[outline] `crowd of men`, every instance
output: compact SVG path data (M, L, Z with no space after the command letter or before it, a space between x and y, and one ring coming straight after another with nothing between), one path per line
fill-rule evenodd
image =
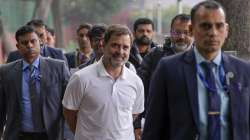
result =
M172 18L170 36L166 40L162 47L153 41L154 35L154 24L149 18L139 18L134 23L133 32L125 25L116 24L112 25L98 24L93 25L86 23L79 25L76 31L76 36L78 47L76 51L64 54L55 44L56 38L53 30L44 24L42 20L32 20L18 29L15 35L17 50L9 54L6 64L0 65L0 140L7 140L148 140L250 140L250 74L250 63L225 54L221 49L228 35L229 26L226 20L226 13L220 3L212 0L207 0L199 3L192 8L190 14L179 14Z

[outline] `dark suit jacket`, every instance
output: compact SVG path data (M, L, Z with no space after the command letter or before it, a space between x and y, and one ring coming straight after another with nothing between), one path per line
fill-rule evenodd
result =
M65 55L67 59L69 67L70 68L76 68L77 66L77 60L76 56L77 58L76 54L77 56L76 52L68 52L70 53L65 53Z
M67 58L64 55L62 51L63 50L61 50L57 48L53 48L46 45L43 45L43 49L41 49L41 55L45 57L50 57L55 59L64 60L68 66ZM12 62L16 60L21 59L22 57L18 50L14 51L9 53L11 54L9 54L7 59L7 63Z
M168 46L163 46L165 47L156 47L152 48L148 54L144 57L142 62L140 66L137 70L137 74L139 75L142 80L144 85L145 100L146 102L147 98L149 90L149 86L152 75L155 70L158 63L159 63L160 59L166 56L174 55L175 53L174 49L173 48ZM146 107L145 105L145 109L146 111Z
M77 63L77 58L78 60L77 56L77 52L68 52L70 53L66 53L65 55L67 59L69 67L70 68L75 68L79 67ZM86 62L82 64L88 65L93 63L95 59L95 54L93 53L92 52L90 60L89 60Z
M63 61L47 58L41 57L40 62L40 72L41 76L40 87L42 98L42 110L46 132L50 140L63 140L63 135L64 121L62 113L62 105L61 103L68 80L70 75L67 67ZM22 59L0 66L0 137L2 136L4 140L18 140L18 134L20 131L21 110L22 110L21 106L22 80ZM5 125L5 131L2 130Z
M146 114L146 120L142 140L195 140L199 138L199 133L198 128L199 122L197 86L196 65L195 58L193 50L187 52L167 57L161 60L153 76L153 78L150 84L149 101L149 106L148 111ZM250 103L250 67L248 63L233 57L222 54L222 60L224 64L225 73L231 72L234 73L234 77L230 79L230 84L228 85L228 92L230 100L229 102L230 108L230 120L232 127L230 132L232 140L250 140L249 129L250 131L250 113L249 109Z

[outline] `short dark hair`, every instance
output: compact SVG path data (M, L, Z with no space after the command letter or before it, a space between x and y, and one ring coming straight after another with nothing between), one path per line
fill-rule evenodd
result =
M135 31L136 31L139 25L148 24L152 25L152 29L154 30L154 24L152 20L148 18L141 18L137 19L134 23L133 29L135 33Z
M77 35L81 29L86 29L91 30L92 26L91 24L87 23L82 23L84 24L80 24L77 29L76 31Z
M38 19L34 19L30 21L25 25L27 25L35 27L39 27L46 26L44 22L43 21L43 20Z
M88 35L91 41L94 37L99 37L104 34L105 34L105 33L107 30L107 25L105 24L97 24L95 25L94 25L90 31L89 30Z
M201 2L194 6L191 10L191 22L194 23L194 18L197 11L202 7L206 8L207 9L216 10L221 8L224 12L226 18L225 8L224 10L224 8L219 2L212 0L208 0Z
M46 27L47 32L49 32L53 37L55 34L55 33L54 29L51 28L47 26Z
M127 26L119 24L112 24L114 25L110 25L107 30L104 37L104 43L106 44L110 39L112 35L118 36L125 35L129 35L130 39L130 45L131 45L133 40L133 36L130 30Z
M35 33L35 31L31 26L25 25L21 27L16 31L15 36L15 38L17 42L19 41L19 37L24 35L28 33Z
M187 22L191 21L191 19L190 15L186 14L179 14L175 16L171 21L171 30L174 23L176 20L180 20L182 22Z

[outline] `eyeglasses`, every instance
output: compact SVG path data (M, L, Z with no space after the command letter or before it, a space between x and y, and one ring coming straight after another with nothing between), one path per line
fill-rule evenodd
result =
M97 38L93 38L93 42L98 43L105 40L103 39L105 38L100 37L102 38L95 37Z
M183 35L188 36L189 34L189 32L188 31L184 31L172 30L171 33L172 36L179 36Z

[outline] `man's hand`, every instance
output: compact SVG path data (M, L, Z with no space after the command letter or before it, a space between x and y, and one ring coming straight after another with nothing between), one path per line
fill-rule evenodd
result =
M134 129L135 139L136 140L141 140L141 136L142 132L141 128L136 128L138 129Z
M63 112L65 119L67 122L71 131L74 133L75 133L77 120L77 115L78 111L76 110L71 110L64 108L63 107Z

